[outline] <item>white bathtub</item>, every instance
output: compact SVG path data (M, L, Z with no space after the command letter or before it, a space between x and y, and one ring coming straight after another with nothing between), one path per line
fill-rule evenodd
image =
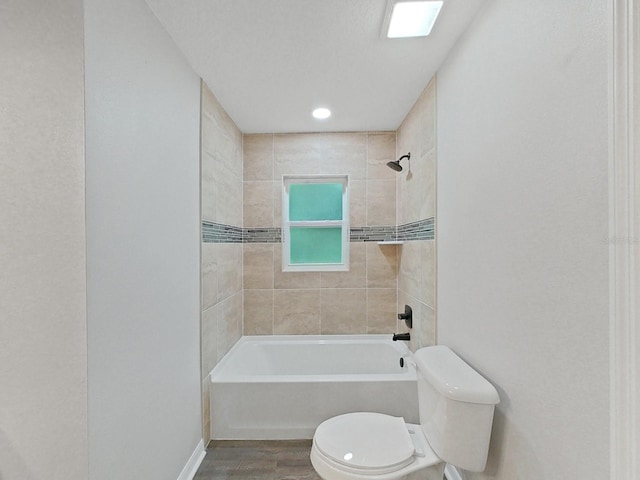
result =
M373 411L404 417L407 422L418 423L416 374L413 362L405 362L404 367L399 366L401 355L412 355L404 343L391 341L391 335L361 335L333 336L244 336L211 372L211 438L216 439L311 439L316 428L322 421L339 414L357 411Z

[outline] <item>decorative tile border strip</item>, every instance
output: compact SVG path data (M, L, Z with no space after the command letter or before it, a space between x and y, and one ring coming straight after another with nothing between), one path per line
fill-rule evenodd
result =
M202 221L202 241L205 243L243 243L243 228L225 224L221 224L208 221Z
M243 243L282 243L282 229L277 227L271 228L264 227L266 228L247 228L243 229Z
M434 240L435 231L434 230L435 226L433 217L426 219L397 226L383 226L355 227L350 229L350 242L393 241Z
M350 242L367 242L390 241L396 241L396 226L391 225L389 226L367 226L350 228Z
M418 221L397 226L396 237L396 241L426 240L433 240L435 237L435 226L434 217L432 217Z
M435 233L434 217L397 226L390 225L386 226L363 226L350 228L350 242L410 241L415 240L433 240ZM207 243L282 243L282 231L280 227L244 228L207 221L202 221L202 242Z

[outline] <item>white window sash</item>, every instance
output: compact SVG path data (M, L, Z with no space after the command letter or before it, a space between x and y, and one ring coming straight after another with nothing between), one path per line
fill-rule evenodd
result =
M349 271L349 226L348 175L283 175L282 217L283 221L283 240L282 271ZM303 184L305 183L339 183L343 184L342 201L342 220L294 221L289 220L289 185L294 184ZM324 263L318 264L314 263L294 264L290 263L290 230L293 227L325 228L334 227L342 227L342 263Z

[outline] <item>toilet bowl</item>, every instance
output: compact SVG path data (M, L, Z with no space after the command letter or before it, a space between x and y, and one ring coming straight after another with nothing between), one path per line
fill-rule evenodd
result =
M415 353L418 376L418 393L421 425L408 424L401 418L373 412L355 412L333 417L320 424L315 432L310 457L316 471L324 480L397 480L409 478L442 479L445 462L473 471L482 471L485 467L494 409L499 400L497 392L494 387L446 347L425 347Z

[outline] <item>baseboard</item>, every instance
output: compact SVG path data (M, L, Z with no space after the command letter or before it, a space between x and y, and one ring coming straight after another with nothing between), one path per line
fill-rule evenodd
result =
M187 462L179 476L177 480L193 480L194 477L205 455L204 441L201 439L196 448Z
M447 464L444 471L446 480L465 480L464 477L459 470L455 467L451 465Z

